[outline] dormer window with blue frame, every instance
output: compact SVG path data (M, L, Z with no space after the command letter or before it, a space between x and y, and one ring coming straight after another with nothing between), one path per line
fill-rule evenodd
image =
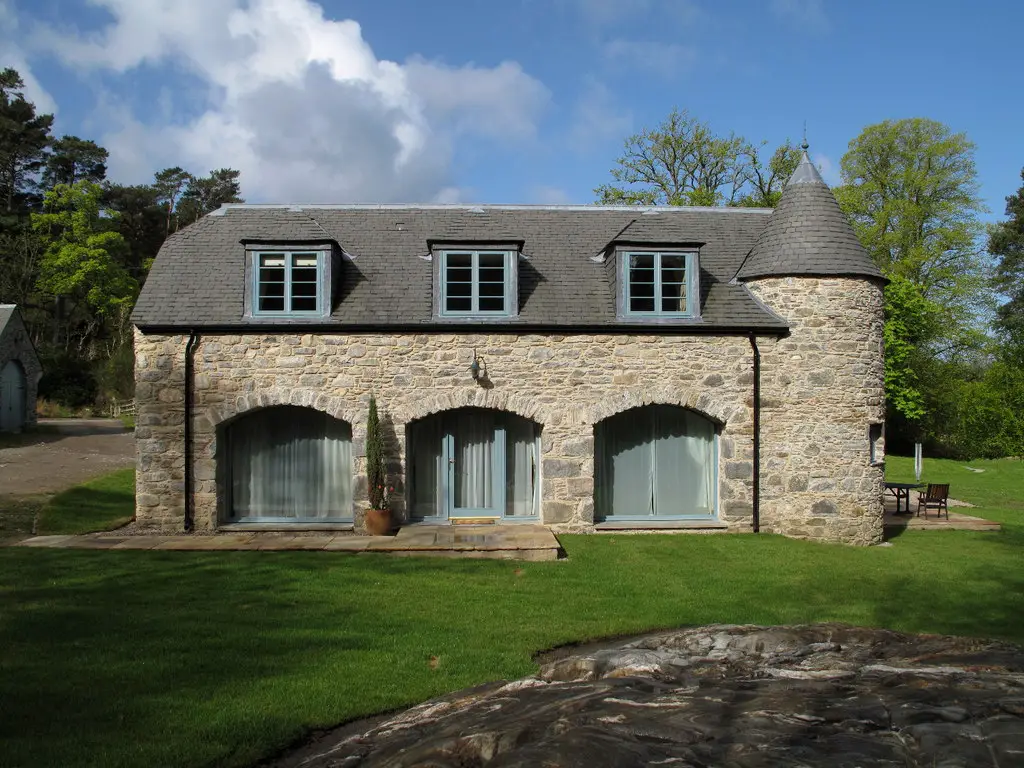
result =
M257 316L323 316L327 304L325 270L326 254L322 251L300 250L278 250L253 252L253 314Z
M517 312L516 301L516 251L500 249L446 249L439 252L439 316L449 318L498 318L514 316Z
M624 319L651 320L691 319L699 316L698 267L697 253L693 251L649 250L630 250L620 251L621 272L619 316Z

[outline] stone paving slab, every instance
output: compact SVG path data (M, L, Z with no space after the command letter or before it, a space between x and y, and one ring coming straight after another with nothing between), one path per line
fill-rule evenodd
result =
M39 536L19 542L17 546L51 548L182 551L307 551L372 552L404 556L421 555L448 557L489 558L535 560L556 560L561 547L550 530L541 526L498 527L494 526L461 526L456 530L449 526L412 525L401 529L397 535L377 537L303 533L224 533L212 535L179 534L175 535L134 535L90 534L78 536Z

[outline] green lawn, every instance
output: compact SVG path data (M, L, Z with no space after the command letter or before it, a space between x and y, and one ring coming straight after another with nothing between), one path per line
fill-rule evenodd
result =
M112 530L128 523L134 517L134 469L123 469L87 482L56 495L42 508L37 519L37 535L72 534Z
M985 505L972 513L1004 522L1003 532L908 531L891 547L862 549L800 542L773 536L563 536L569 560L551 563L443 560L332 553L215 553L1 549L0 559L0 765L202 766L251 764L316 728L409 704L472 684L531 673L533 652L561 643L672 626L718 622L788 623L833 620L907 630L1001 637L1024 643L1024 469L1019 461L970 463L987 472L971 474L955 463L925 462L929 478L950 481L953 496ZM891 458L893 477L904 477L906 459Z

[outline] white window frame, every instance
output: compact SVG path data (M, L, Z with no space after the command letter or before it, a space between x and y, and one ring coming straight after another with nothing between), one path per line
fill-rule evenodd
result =
M438 252L439 260L438 279L439 283L438 300L438 316L444 318L505 318L517 316L516 302L517 296L514 288L517 284L517 251L501 248L446 248ZM502 255L504 259L504 291L503 295L504 309L500 311L479 309L480 294L479 265L480 254L491 255ZM449 310L447 306L449 297L447 276L448 268L448 258L453 255L469 255L471 259L471 306L469 310Z
M251 251L252 265L251 296L251 312L254 317L322 317L325 313L327 288L326 281L326 265L327 253L321 249L300 249L283 250L275 249L263 249ZM295 268L293 260L297 256L310 256L316 256L316 308L311 310L295 310L291 308L292 298L292 272ZM260 308L260 293L262 258L268 256L285 258L284 275L284 308L280 310L264 310Z

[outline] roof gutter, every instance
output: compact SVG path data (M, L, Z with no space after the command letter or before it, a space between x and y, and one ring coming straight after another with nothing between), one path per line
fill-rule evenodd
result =
M193 447L192 433L193 429L194 384L194 355L200 339L200 334L194 330L190 330L189 337L185 350L184 397L184 530L189 533L193 532L195 512L194 497Z
M753 367L753 464L752 513L752 528L754 533L759 533L760 529L760 446L761 442L760 423L761 402L760 398L761 372L761 360L755 333L751 332L749 336L752 351Z

